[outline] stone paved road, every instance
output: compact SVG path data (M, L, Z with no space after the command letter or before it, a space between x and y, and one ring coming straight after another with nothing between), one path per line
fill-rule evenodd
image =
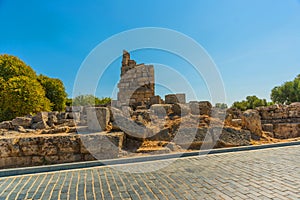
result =
M300 199L300 146L288 147L232 153L193 157L171 160L157 161L139 164L123 165L111 167L98 167L85 169L55 172L41 174L10 177L0 179L0 199L116 199L234 199ZM148 170L157 170L150 172L144 172Z

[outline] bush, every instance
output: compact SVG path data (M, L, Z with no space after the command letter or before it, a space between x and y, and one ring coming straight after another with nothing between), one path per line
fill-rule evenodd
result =
M64 86L61 80L53 78L49 78L49 77L43 75L39 75L38 77L38 81L40 82L44 89L46 93L46 97L49 99L52 104L51 109L57 111L63 111L65 107L67 94L66 94Z
M28 114L33 114L40 111L50 111L51 108L61 110L65 103L64 99L66 95L64 91L63 85L61 81L57 79L53 79L43 76L39 76L40 83L36 74L32 68L28 66L16 56L6 55L0 55L0 121L6 120L10 120L18 116L22 116ZM43 85L42 87L41 82Z
M111 102L111 98L106 97L101 99L93 95L87 94L89 95L80 95L74 98L72 102L72 105L75 106L89 106L102 105L107 104Z
M6 82L1 82L1 101L0 105L1 105L0 119L1 121L5 120L9 120L14 118L18 116L23 116L27 114L32 114L41 111L49 111L51 104L49 100L45 96L45 91L41 85L36 79L32 79L28 77L24 76L19 76L11 78Z
M245 98L247 99L240 102L237 102L239 101L233 103L232 108L237 108L243 111L247 110L248 109L253 109L260 106L267 106L273 104L267 102L266 99L260 99L256 96L254 95L252 96L248 96Z
M287 104L289 104L293 102L300 102L300 75L299 75L292 81L290 81L286 82L280 86L277 86L272 89L271 94L271 98L274 103Z

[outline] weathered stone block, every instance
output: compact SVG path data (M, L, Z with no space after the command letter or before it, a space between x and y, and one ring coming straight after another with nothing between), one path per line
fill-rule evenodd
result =
M107 130L110 118L110 112L108 108L104 107L92 107L88 109L87 110L87 118L88 126L89 130L96 131L98 131Z
M248 110L243 113L242 121L243 127L243 128L248 130L252 133L259 137L263 136L262 135L262 130L261 119L259 114L257 110Z
M177 103L175 104L173 104L171 110L172 108L172 110L174 114L182 117L187 115L191 113L191 110L189 106L185 104Z
M124 138L124 133L120 132L116 133L112 133L100 132L101 133L96 133L84 135L80 135L80 138L82 142L81 147L81 153L88 153L92 154L95 158L99 159L103 159L116 158L118 157L122 147Z
M22 146L21 148L24 155L27 156L38 155L39 153L39 145L28 145L26 146Z
M273 127L274 138L285 139L299 137L300 137L300 124L298 123L282 123L280 124L274 124Z
M66 153L59 155L59 159L58 162L60 163L73 162L77 162L82 160L82 156L79 154Z
M168 104L155 104L151 106L150 109L153 113L156 116L160 118L163 117L167 116L171 111L172 105Z
M48 120L48 112L39 112L33 117L32 118L32 123L45 122L49 121Z
M32 129L45 129L49 128L49 127L46 122L47 121L40 121L36 123L33 123L31 126Z
M165 102L166 104L170 104L179 103L179 102L176 95L174 94L167 94L169 95L165 95Z
M32 120L31 118L27 117L18 117L12 120L12 125L15 126L22 126L28 128L31 126Z
M151 96L150 99L150 105L158 104L162 104L163 102L160 96L158 95L154 96Z
M0 123L0 129L12 129L13 128L12 123L11 121L4 121Z
M273 133L273 124L262 124L262 130L264 131Z

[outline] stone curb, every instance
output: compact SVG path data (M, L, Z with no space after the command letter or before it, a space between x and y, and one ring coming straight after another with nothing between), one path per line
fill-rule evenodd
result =
M39 166L22 168L4 169L0 170L0 177L4 177L20 175L40 173L59 171L64 170L68 170L86 168L110 165L118 165L123 164L138 163L152 161L169 159L196 156L211 154L217 154L235 152L254 150L265 149L279 147L293 146L300 145L300 140L295 142L290 142L270 144L259 145L251 146L247 146L228 148L223 148L217 149L196 151L183 153L176 153L156 155L146 156L142 157L122 158L106 160L98 161L94 161L80 162L60 164L43 166Z

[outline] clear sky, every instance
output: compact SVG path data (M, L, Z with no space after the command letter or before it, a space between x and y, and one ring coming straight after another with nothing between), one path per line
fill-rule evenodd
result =
M222 76L227 96L227 103L243 99L248 95L256 95L261 98L269 98L271 89L275 86L292 79L300 72L300 0L154 0L150 1L132 0L128 1L120 0L88 0L84 1L80 0L67 1L59 0L46 1L34 0L27 1L19 0L0 0L0 17L1 21L0 36L0 52L18 56L34 69L37 73L59 78L64 82L69 95L72 95L72 90L77 71L85 58L93 48L109 37L120 32L134 28L147 27L161 27L176 30L194 39L203 46L215 62ZM137 62L154 63L160 63L170 58L166 64L172 67L180 64L185 71L184 63L170 57L147 51L133 52L132 56ZM101 84L102 89L97 91L98 96L111 96L111 89L119 78L120 60L117 60L108 71L108 75ZM209 99L204 87L195 85L201 99ZM166 77L173 84L181 85ZM204 84L202 80L195 84ZM180 67L175 67L180 72ZM192 76L186 78L192 80ZM163 89L157 92L162 93ZM121 54L123 49L119 49Z

